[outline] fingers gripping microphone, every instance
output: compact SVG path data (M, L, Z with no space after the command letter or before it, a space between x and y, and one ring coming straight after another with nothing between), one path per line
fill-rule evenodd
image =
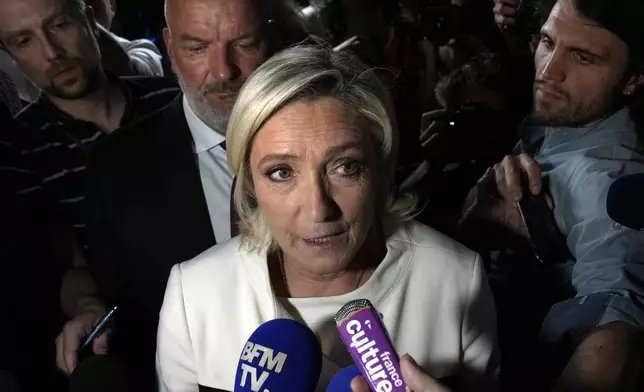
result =
M403 380L398 357L395 352L378 314L369 301L365 299L358 299L347 303L337 312L335 319L341 338L371 389L376 392L405 392L408 388Z
M639 173L620 178L613 182L608 192L606 209L610 218L621 225L640 231L644 230L644 173Z
M351 365L342 369L334 375L333 379L330 382L327 387L326 392L352 392L350 385L351 382L355 377L362 376L362 373L359 367L355 365Z
M314 333L305 326L295 321L287 319L274 319L259 326L249 338L241 354L235 378L235 392L314 392L320 375L322 358L320 345Z

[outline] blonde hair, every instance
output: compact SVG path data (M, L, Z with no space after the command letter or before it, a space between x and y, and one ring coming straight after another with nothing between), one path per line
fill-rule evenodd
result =
M237 176L234 194L234 200L239 218L239 226L243 241L252 251L275 246L268 224L257 203L249 164L251 147L256 134L268 120L282 108L295 101L310 100L327 97L338 99L368 124L378 148L379 176L378 181L388 188L389 198L382 201L380 222L394 220L399 221L409 219L415 209L415 198L396 199L393 194L392 187L398 147L398 134L394 110L388 92L373 71L369 69L354 56L344 52L336 52L324 45L298 45L280 52L259 67L246 82L240 92L231 114L227 130L227 150L229 166Z

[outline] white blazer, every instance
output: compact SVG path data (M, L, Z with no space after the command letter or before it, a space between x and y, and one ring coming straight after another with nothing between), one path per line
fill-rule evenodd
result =
M353 299L368 298L382 315L393 344L399 354L409 353L432 375L439 378L453 376L461 386L461 391L490 391L495 389L499 363L496 341L496 316L492 296L478 255L437 231L416 222L410 222L399 227L386 241L387 254L370 279L354 292L332 297L282 300L275 297L270 283L265 251L258 254L241 249L239 237L218 245L190 261L174 266L168 282L158 330L157 353L157 369L161 392L185 392L198 391L200 386L233 391L238 360L246 341L255 329L264 322L277 318L295 318L290 314L296 314L320 337L323 353L323 366L317 391L323 391L335 372L352 362L334 329L333 316L342 305ZM293 307L298 312L289 312Z

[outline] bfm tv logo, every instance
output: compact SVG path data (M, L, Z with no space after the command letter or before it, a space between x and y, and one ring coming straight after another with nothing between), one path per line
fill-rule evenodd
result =
M287 354L280 352L275 353L273 349L256 344L249 341L244 348L240 360L248 363L241 363L242 377L241 375L240 386L245 387L250 381L250 389L254 392L259 392L271 373L272 372L280 374L287 359ZM254 367L252 362L259 357L259 361ZM263 392L271 392L267 389L264 389Z

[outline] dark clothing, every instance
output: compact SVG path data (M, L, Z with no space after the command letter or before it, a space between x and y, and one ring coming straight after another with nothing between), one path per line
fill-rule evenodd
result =
M92 175L88 202L92 211L90 265L100 290L107 300L121 306L112 348L136 369L138 391L149 390L155 379L154 364L158 318L170 269L175 264L190 259L216 244L194 150L192 137L182 106L182 97L178 96L171 105L111 135L98 145L89 164Z
M61 392L65 387L65 381L63 376L57 372L55 365L55 338L63 326L64 318L59 303L60 284L62 276L65 257L54 252L49 240L45 226L20 200L0 193L0 307L0 372L7 369L21 387L23 392L40 391ZM0 390L4 391L2 384L0 380Z
M87 244L87 223L85 201L85 192L87 176L86 161L96 142L107 135L96 124L75 119L59 110L43 95L40 100L26 107L16 117L18 125L14 131L5 133L2 137L0 171L3 176L3 184L10 192L22 197L33 205L46 209L48 213L62 220L73 229L80 245L86 250ZM126 110L121 122L122 126L168 104L180 90L162 78L120 78L119 82L127 99Z

